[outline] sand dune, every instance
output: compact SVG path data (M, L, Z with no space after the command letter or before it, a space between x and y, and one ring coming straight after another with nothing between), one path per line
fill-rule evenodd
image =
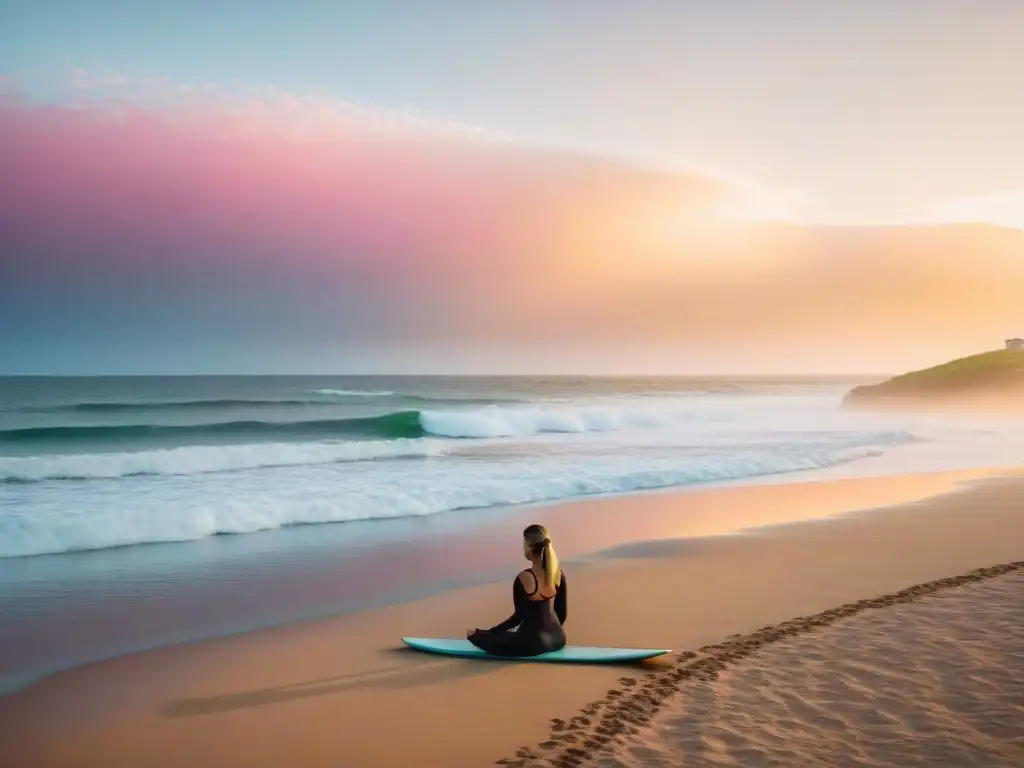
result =
M601 766L605 768L667 768L671 766L906 766L1011 768L1024 763L1024 561L929 583L776 625L686 654L677 664L642 679L622 678L619 686L570 721L554 720L550 740L501 763L522 766Z

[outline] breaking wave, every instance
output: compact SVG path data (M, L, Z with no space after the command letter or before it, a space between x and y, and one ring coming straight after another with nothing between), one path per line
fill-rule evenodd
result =
M287 488L265 493L238 493L224 489L231 496L222 500L205 500L182 504L180 498L116 509L101 506L88 515L45 514L0 522L0 557L14 557L164 542L195 540L222 534L242 534L289 526L430 515L458 509L481 508L551 501L583 496L656 489L824 468L883 453L882 447L861 446L838 449L793 446L773 451L746 451L738 455L714 455L689 460L655 461L645 468L594 462L549 465L546 469L500 465L486 467L438 486L435 480L403 474L402 482L351 489L347 493L325 495L316 487ZM145 462L179 461L178 471L187 471L189 462L217 460L221 466L266 466L229 448L183 448L184 453L162 452L161 456L113 455L108 465L94 464L90 472L124 472L124 461L142 462L135 467L141 471L154 468ZM341 452L360 449L359 443L332 447ZM320 453L320 459L339 460L340 454ZM239 480L237 491L250 488L251 480ZM310 454L293 457L297 461L308 461ZM402 446L393 446L394 455L401 455ZM414 454L423 449L404 446Z
M330 419L291 421L244 420L182 425L148 424L77 425L43 426L0 430L0 443L119 442L144 439L188 440L201 444L205 439L244 438L258 440L348 438L379 439L412 439L430 436L459 438L507 437L546 433L608 432L629 429L656 429L694 420L693 410L686 408L643 408L603 406L552 408L490 406L481 408L444 410L399 410L380 415Z
M446 447L439 441L401 439L392 441L367 441L233 445L211 446L190 446L144 451L14 457L0 457L0 480L10 483L23 483L47 480L76 480L121 478L142 475L191 475L275 467L299 466L396 458L419 458L443 455Z

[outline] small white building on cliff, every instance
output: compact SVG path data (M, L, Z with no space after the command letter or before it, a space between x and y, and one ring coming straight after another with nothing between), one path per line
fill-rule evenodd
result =
M1024 350L1024 338L1013 338L1005 340L1005 348L1008 350Z

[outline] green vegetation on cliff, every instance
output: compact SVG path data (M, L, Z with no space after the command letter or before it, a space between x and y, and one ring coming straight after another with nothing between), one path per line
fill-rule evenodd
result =
M900 375L878 384L855 387L844 399L847 404L863 404L886 401L913 401L932 400L939 401L1020 395L1024 403L1024 350L998 350L962 358L929 368Z

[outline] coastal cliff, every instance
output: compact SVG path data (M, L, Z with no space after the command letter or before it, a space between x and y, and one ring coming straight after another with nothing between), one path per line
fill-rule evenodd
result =
M1006 349L982 353L958 359L929 368L900 375L877 384L859 386L850 391L844 399L844 406L863 408L882 406L912 406L917 407L982 404L1024 409L1024 350Z

